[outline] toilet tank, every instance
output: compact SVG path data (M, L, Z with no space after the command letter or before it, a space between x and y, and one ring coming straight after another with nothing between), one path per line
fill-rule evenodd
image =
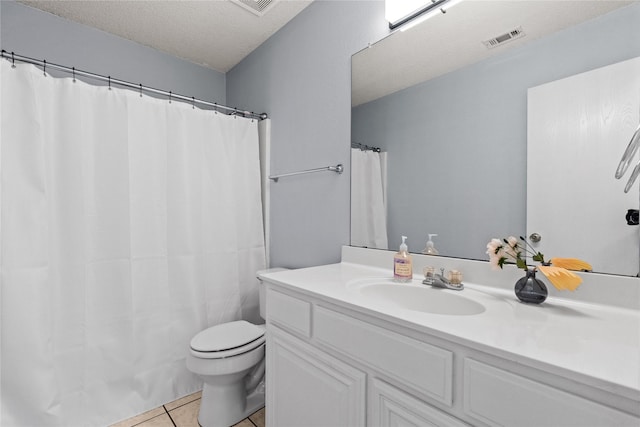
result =
M259 309L260 317L266 320L266 298L265 291L266 289L263 282L259 277L259 275L269 273L290 270L286 268L271 268L269 269L261 270L257 271L256 275L258 276L259 284Z

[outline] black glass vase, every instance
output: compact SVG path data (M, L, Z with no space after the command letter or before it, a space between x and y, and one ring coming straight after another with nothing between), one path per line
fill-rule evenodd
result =
M519 300L526 303L539 304L545 301L548 295L548 291L544 283L535 277L536 269L534 268L528 268L525 277L518 280L515 285L515 293Z

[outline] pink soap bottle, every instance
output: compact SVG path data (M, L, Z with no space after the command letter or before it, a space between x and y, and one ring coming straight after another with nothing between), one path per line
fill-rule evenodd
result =
M408 251L408 247L406 243L407 236L402 236L402 242L399 248L399 252L395 254L394 259L394 280L398 282L411 282L413 274L412 271L412 261L411 256Z

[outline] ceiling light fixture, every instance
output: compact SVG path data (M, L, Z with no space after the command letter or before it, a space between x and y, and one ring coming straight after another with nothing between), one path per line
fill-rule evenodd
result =
M413 20L410 26L402 28L402 32L431 17L441 13L445 13L451 6L463 0L385 0L385 16L389 24L389 28L393 30Z

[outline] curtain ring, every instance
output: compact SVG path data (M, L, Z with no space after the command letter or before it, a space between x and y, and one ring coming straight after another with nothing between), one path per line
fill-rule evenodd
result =
M214 114L216 114L217 116L218 112L218 107L217 103L214 103Z
M192 96L192 109L195 109L195 97Z
M43 60L43 72L44 76L47 76L46 71L46 60Z
M16 68L15 61L14 52L11 52L12 62L12 68Z
M140 93L139 91L140 95L138 96L142 97L143 96L142 92L143 88L142 90L142 84L139 84L139 89Z
M170 90L169 95L169 102L171 105L172 99L172 93Z
M75 67L72 67L73 82L75 83L76 81L75 71Z
M111 79L109 75L108 78L108 90L111 90Z

